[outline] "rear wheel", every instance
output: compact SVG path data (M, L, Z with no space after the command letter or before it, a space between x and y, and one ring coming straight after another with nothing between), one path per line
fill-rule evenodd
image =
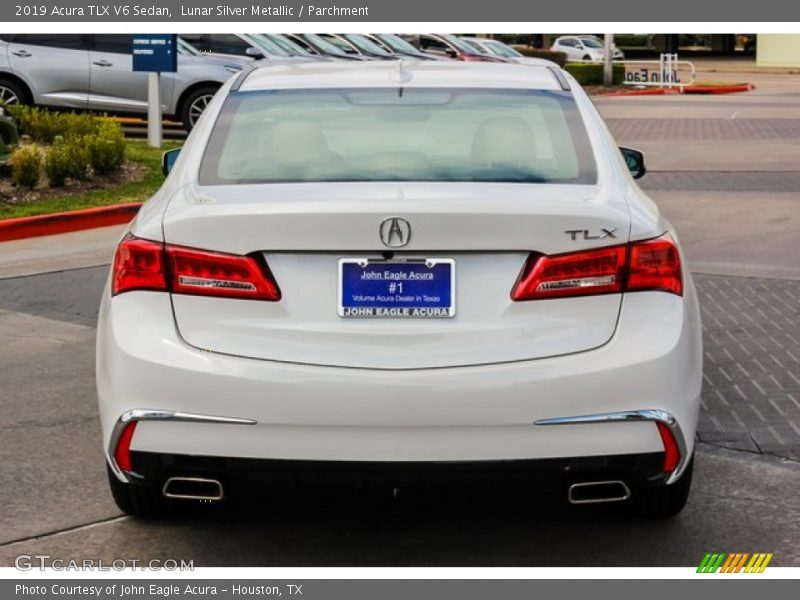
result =
M0 105L11 106L21 104L27 104L30 102L27 91L24 87L14 80L4 79L0 78Z
M170 513L171 505L168 500L162 494L159 486L152 484L135 484L121 482L108 467L107 469L110 488L115 502L120 509L127 514L145 518L158 518L166 516Z
M591 61L591 57L588 55L584 55L582 59L582 60L587 61Z
M693 456L680 479L671 485L663 485L639 490L631 499L633 512L640 516L655 519L664 519L672 517L680 513L686 505L690 490L693 472Z
M211 86L204 86L193 91L184 99L181 109L181 121L187 131L191 131L202 114L214 96L218 88Z

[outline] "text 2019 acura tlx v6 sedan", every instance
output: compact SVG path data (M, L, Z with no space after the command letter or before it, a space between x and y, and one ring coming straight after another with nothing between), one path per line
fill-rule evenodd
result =
M539 482L575 504L620 501L647 515L666 517L681 511L689 491L702 373L701 325L695 290L672 227L632 180L645 170L640 152L618 148L596 110L576 81L556 67L499 64L399 61L371 63L313 63L248 69L222 87L179 152L165 155L166 184L143 207L119 244L101 306L97 347L97 384L112 492L123 511L144 516L163 514L182 499L216 500L317 468L332 477L359 468L384 475L479 470Z

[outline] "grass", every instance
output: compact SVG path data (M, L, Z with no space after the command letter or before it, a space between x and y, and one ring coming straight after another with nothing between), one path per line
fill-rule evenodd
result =
M164 151L181 145L173 142L165 143L162 149L149 148L144 141L128 141L126 147L126 160L143 165L146 169L145 175L141 180L125 182L99 189L15 204L5 204L0 201L0 220L53 213L109 205L143 201L150 197L163 183L164 178L161 172L161 156Z

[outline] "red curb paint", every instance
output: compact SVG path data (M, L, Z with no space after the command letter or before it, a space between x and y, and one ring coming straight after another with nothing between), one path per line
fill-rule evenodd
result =
M686 86L682 88L671 89L667 88L660 88L640 90L634 90L623 92L616 92L597 94L594 97L613 97L636 96L662 95L679 94L723 94L743 92L749 91L755 89L755 85L749 83L738 85L704 86Z
M119 224L127 223L136 215L142 203L127 203L51 214L0 220L0 242L34 237L51 235Z
M749 91L756 88L753 84L748 83L746 84L737 85L703 86L688 86L684 88L684 93L693 94L719 94L736 93Z

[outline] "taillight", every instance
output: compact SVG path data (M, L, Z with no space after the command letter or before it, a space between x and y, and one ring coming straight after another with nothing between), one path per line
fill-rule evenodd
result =
M115 257L112 281L112 294L116 295L127 291L144 290L168 291L178 294L199 295L274 301L280 300L280 291L263 259L255 257L213 252L170 245L134 237L129 234L120 243Z
M112 294L115 295L123 292L137 290L156 290L163 291L167 290L164 269L163 243L140 239L128 234L121 242L117 248L114 260L112 284Z
M167 245L166 251L169 258L170 276L170 288L173 293L255 299L275 301L280 300L280 292L265 263L261 265L255 257L218 253Z
M682 295L682 279L680 259L677 247L670 237L663 237L655 239L631 244L630 249L629 269L626 289L630 291L659 290Z
M571 296L618 292L622 290L622 279L626 256L626 248L621 246L602 249L555 256L538 256L528 260L512 293L512 299L516 301Z
M583 296L597 294L652 290L682 295L682 280L680 259L676 245L669 236L617 246L552 256L530 255L510 295L514 301Z

